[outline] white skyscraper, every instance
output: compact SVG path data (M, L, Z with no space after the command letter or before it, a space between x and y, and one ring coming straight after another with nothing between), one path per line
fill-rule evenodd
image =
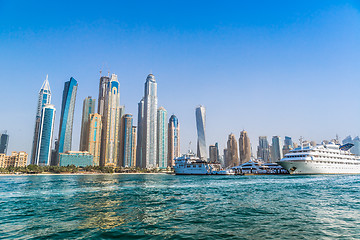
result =
M48 80L48 74L39 92L37 108L35 126L34 134L33 138L33 142L31 158L31 164L35 164L35 160L38 144L38 138L40 125L42 109L46 104L50 104L51 102L51 93L50 86Z
M197 154L199 158L203 160L207 160L207 151L205 137L205 126L206 116L205 107L200 105L200 106L196 108L196 117L197 133L198 137L197 142Z
M157 84L155 78L153 74L148 74L145 85L144 102L144 109L142 123L142 139L141 143L142 153L142 167L147 168L155 168L157 161Z

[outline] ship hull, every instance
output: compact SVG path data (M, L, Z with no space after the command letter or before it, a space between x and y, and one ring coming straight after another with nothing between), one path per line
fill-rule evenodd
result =
M288 170L290 174L360 174L360 165L358 164L339 164L319 162L319 163L308 161L280 161L279 164L280 165L284 168Z

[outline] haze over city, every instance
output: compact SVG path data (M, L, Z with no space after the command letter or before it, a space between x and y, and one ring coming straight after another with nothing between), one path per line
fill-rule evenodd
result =
M205 2L179 2L170 6L167 2L138 3L111 2L104 4L63 2L59 5L47 2L23 3L0 1L0 56L2 86L0 91L3 101L0 122L0 130L7 130L10 136L9 150L31 152L31 148L38 92L48 73L52 94L52 103L57 107L55 130L57 134L64 83L73 77L79 82L75 112L73 138L73 149L77 149L79 144L83 98L89 96L98 97L99 71L117 74L120 84L120 103L126 107L125 112L133 114L135 123L137 116L137 104L144 94L144 84L148 74L153 73L157 79L158 89L158 105L166 108L169 115L176 114L181 125L181 152L188 151L188 142L192 142L191 148L196 151L195 107L202 103L206 108L206 135L207 145L218 142L221 149L225 146L228 134L234 133L238 139L241 130L245 129L248 133L255 153L259 136L291 136L295 142L302 135L308 140L319 141L334 138L337 133L341 138L360 134L359 87L359 60L360 24L359 4L354 1L325 1L321 2L303 1L289 3L285 1L270 2L256 1L251 3L227 2L220 4Z

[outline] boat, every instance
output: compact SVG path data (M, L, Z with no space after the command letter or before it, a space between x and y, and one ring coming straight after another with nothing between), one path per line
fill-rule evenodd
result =
M221 172L221 167L220 163L212 163L198 158L193 152L189 151L189 152L180 157L175 158L174 161L175 159L174 171L176 175L213 175L217 174L224 175L229 175L225 173L227 172Z
M360 174L360 157L355 155L350 152L350 148L355 145L349 143L342 145L331 142L327 144L323 143L315 146L308 146L304 147L302 146L291 150L277 163L289 171L290 174Z
M275 163L265 163L261 161L251 158L249 161L242 164L238 166L236 166L232 168L235 172L237 175L238 173L245 174L288 174L288 171L283 168L279 165Z

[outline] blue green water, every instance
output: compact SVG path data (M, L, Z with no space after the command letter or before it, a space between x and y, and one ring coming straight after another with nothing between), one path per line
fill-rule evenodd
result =
M31 176L0 176L0 238L19 239L202 239L360 239L360 176L326 176L200 176L178 176L162 174L149 175L53 175Z

